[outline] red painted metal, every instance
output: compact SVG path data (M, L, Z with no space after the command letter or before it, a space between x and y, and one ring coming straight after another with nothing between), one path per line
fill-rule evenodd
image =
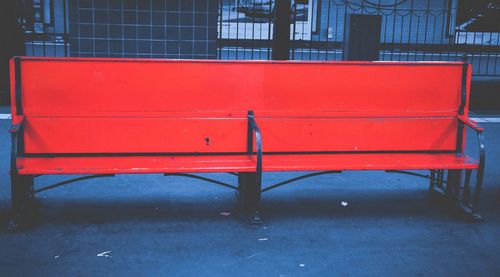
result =
M483 132L484 130L484 128L480 126L479 125L477 122L471 119L467 118L463 116L457 116L459 117L457 118L465 124L469 126L473 129L479 132Z
M231 171L255 171L255 164L247 157L234 155L246 151L247 110L253 110L263 136L264 152L365 151L451 151L456 149L463 63L326 62L201 61L177 61L128 59L22 58L20 62L23 116L25 123L24 149L27 154L152 153L205 153L203 157L182 157L142 156L138 157L20 158L18 162L21 174L72 173L129 173ZM355 154L329 155L264 156L264 171L288 170L397 169L467 168L475 163L465 158L452 154L421 156L414 154ZM15 76L14 63L11 61L13 122L18 122L20 117L16 113ZM210 153L234 153L226 157L210 156ZM468 101L470 74L468 66L466 100ZM467 118L468 110L466 104L463 118Z
M25 139L26 153L180 153L199 153L246 152L247 119L215 118L217 119L197 118L184 119L164 118L45 118L33 117L26 123ZM426 150L452 150L456 149L457 127L457 119L450 117L441 117L437 118L290 118L256 118L263 135L265 152L306 152L329 151L399 151Z
M141 156L115 157L62 157L40 158L19 158L17 162L20 174L80 174L133 173L218 172L255 172L256 161L255 156L239 155L223 155L219 156ZM263 170L268 172L275 171L341 170L393 170L456 169L478 169L478 162L466 156L451 154L337 154L333 155L315 154L283 155L263 155Z
M413 116L417 115L456 116L460 100L462 65L458 63L341 63L265 62L177 61L66 59L50 59L32 58L21 60L21 66L24 115L28 116L84 116L88 117L103 116L166 116L173 112L184 112L187 117L208 117L226 115L246 117L246 111L254 110L257 116L320 116L351 115L355 116L385 114L391 113L395 116Z

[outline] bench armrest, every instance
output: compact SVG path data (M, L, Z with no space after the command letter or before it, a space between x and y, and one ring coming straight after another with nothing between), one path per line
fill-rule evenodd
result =
M478 124L478 123L471 119L464 116L458 116L458 119L463 123L472 129L477 132L483 132L484 130L485 129Z
M20 151L19 147L20 143L19 140L22 135L24 119L22 116L18 116L13 118L11 128L10 126L9 131L11 135L11 146L10 165L11 169L10 170L11 175L13 174L17 174L17 167L16 160L18 156Z
M9 132L12 133L18 133L22 127L24 121L24 117L22 116L18 116L14 118L13 117L12 123L9 129Z
M479 201L479 192L481 188L484 173L485 163L485 146L484 133L483 135L484 128L480 126L477 122L463 116L458 116L458 120L472 129L476 132L478 141L479 165L477 175L478 181L477 179L476 192L476 198L473 200L474 202L473 206L477 206Z
M248 119L247 148L247 153L249 154L253 154L253 141L254 135L255 133L256 148L257 160L256 171L258 176L260 176L262 172L262 138L260 129L257 124L255 120L253 111L249 111L248 114Z

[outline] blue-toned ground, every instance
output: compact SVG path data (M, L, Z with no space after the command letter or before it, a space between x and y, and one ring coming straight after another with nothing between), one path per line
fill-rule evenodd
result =
M232 214L222 213L232 211L235 201L233 191L196 180L158 175L120 175L116 177L90 180L39 193L40 209L39 223L35 229L19 234L0 233L0 276L71 276L78 275L214 276L227 275L250 276L293 276L302 275L335 276L385 275L394 276L500 276L500 201L498 193L500 186L500 123L484 123L486 130L487 162L481 212L485 219L482 223L472 224L451 216L446 209L430 200L427 181L415 177L379 172L348 172L311 178L265 193L263 199L264 226L254 229ZM7 131L9 120L0 120L0 222L6 223L10 201L10 192L8 172L10 140ZM298 173L265 174L264 183L269 184L298 175ZM43 176L38 180L41 185L64 179L60 176ZM209 174L214 178L236 183L235 177L227 174ZM473 137L467 141L469 149L476 150ZM340 205L343 200L348 206Z

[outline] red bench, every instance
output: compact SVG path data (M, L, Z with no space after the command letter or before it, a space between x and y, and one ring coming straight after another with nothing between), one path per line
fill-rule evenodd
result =
M198 178L236 189L240 205L250 216L253 222L259 222L259 201L262 192L302 178L348 170L383 170L394 172L405 170L429 170L429 175L407 172L429 178L432 191L441 191L471 215L476 217L484 167L484 148L482 128L468 118L470 66L460 63L327 62L207 61L175 61L128 59L38 58L21 57L12 59L12 197L14 213L20 218L34 194L48 188L34 189L33 180L36 176L48 174L86 174L80 179L131 173L157 173ZM315 171L274 185L261 186L262 171ZM477 132L479 140L479 160L464 155L466 126ZM204 172L226 172L239 176L237 186L193 174ZM469 184L472 171L477 171L477 182L474 188ZM47 188L65 184L75 180L69 180Z

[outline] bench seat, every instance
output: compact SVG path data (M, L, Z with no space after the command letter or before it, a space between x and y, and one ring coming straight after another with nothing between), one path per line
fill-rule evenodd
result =
M17 165L20 174L102 174L111 173L118 174L141 173L176 173L215 172L254 172L256 167L256 158L252 155L209 155L207 156L119 156L97 157L30 157L18 158ZM276 154L263 156L263 171L300 171L333 170L401 170L456 169L478 169L478 161L464 155L452 153L429 154L411 153L383 154L379 153L373 154L353 154Z

